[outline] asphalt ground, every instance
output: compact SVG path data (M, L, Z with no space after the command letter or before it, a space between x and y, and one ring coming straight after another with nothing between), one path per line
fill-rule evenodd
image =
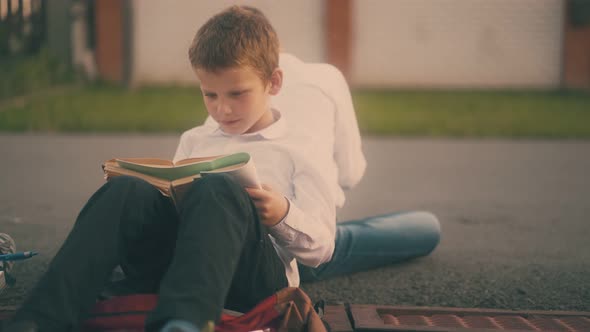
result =
M370 304L590 311L590 141L412 139L364 137L364 148L369 165L365 177L358 187L348 193L345 208L338 212L340 220L403 210L428 210L438 216L442 226L441 244L430 256L395 265L320 282L302 284L302 288L315 300ZM17 285L0 293L0 306L18 305L45 269L74 222L76 215L89 197L103 183L101 161L114 157L152 156L170 159L177 144L178 135L22 135L0 134L0 231L12 235L20 250L36 250L42 254L14 266Z

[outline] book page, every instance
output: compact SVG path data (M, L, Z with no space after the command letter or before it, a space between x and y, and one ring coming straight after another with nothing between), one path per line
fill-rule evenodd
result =
M165 163L160 160L149 164L136 162L140 159L115 159L120 167L151 176L171 181L186 177L197 175L201 172L214 170L228 166L235 165L248 161L250 158L249 154L241 152L222 156L193 158L187 160L179 161L176 166L169 162ZM142 159L145 161L150 159Z
M202 177L208 174L224 173L229 175L235 179L238 183L245 187L261 189L261 186L253 160L250 157L247 162L240 164L221 168L211 171L201 172Z
M204 161L217 159L217 158L225 156L226 155L215 155L217 156L197 157L179 160L173 165L177 167L180 166L187 165L197 163Z
M166 196L170 196L170 183L171 182L154 177L130 170L119 167L115 161L111 160L104 163L103 166L104 177L107 181L112 178L118 176L131 176L139 178L144 180L151 184L155 187Z
M114 160L118 162L121 162L131 164L135 164L156 167L174 167L173 161L157 158L115 158Z
M244 152L232 153L234 154L185 159L180 161L175 165L166 160L153 158L136 158L114 159L105 161L102 166L104 173L105 181L117 176L124 175L138 177L150 183L164 195L172 198L176 204L181 201L184 194L194 180L206 175L216 173L225 173L230 175L240 184L245 187L261 189L261 185L251 156Z

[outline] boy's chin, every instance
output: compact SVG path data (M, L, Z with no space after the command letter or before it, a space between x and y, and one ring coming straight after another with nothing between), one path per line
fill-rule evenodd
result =
M247 130L248 129L233 127L221 126L221 129L224 133L232 135L239 135L244 134Z

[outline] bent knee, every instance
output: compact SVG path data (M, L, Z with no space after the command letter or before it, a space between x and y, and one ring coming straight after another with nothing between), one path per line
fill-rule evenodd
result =
M109 179L105 186L111 191L123 194L124 193L132 193L135 195L139 196L143 194L153 195L154 194L159 194L159 190L146 181L140 178L131 176L121 175L123 176L117 176Z
M183 201L189 201L193 202L200 201L204 199L211 200L211 203L224 203L229 204L235 202L242 208L248 207L250 203L249 196L242 186L232 177L226 174L210 174L199 179L193 182L191 186L184 195Z
M229 175L225 174L211 174L203 177L198 180L193 182L192 186L191 191L197 188L208 190L213 190L218 192L223 190L238 191L243 190L241 186L236 182L234 178Z
M137 185L142 186L145 184L150 185L149 183L142 179L137 177L125 175L120 175L122 176L118 176L110 178L107 183L111 186L124 186Z

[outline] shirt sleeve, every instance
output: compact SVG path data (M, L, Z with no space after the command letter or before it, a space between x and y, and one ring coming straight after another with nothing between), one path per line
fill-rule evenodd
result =
M270 233L275 239L276 244L282 247L302 264L315 267L330 260L334 251L335 237L335 206L334 199L328 186L312 165L299 163L296 167L293 178L294 197L289 199L289 210L286 217L278 224L270 228Z

